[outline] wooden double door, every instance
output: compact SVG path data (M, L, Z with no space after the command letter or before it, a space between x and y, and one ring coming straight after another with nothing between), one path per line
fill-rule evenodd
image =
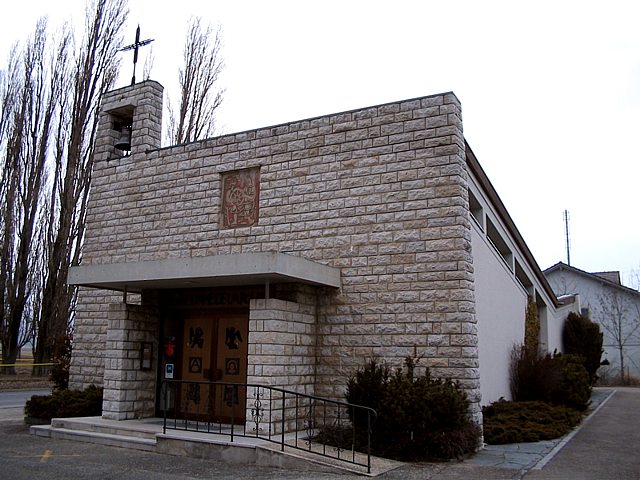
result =
M234 386L230 384L245 384L247 375L248 313L208 313L193 313L184 318L181 366L181 379L187 381L181 385L179 397L178 410L184 417L203 420L229 422L233 416L234 422L240 423L245 421L246 389L243 385ZM214 385L209 385L198 383L208 381L221 383Z

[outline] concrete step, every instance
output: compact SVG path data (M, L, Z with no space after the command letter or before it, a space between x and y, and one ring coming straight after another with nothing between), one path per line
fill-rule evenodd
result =
M53 418L50 426L54 429L61 429L99 433L120 436L155 440L157 434L162 432L162 425L154 423L134 422L120 421L103 419L98 417L78 417L74 418Z
M308 451L291 448L299 435L292 433L285 435L285 450L281 451L280 445L261 438L236 436L232 443L229 435L168 429L163 435L161 419L127 420L123 421L109 420L98 417L53 419L51 425L34 425L29 429L32 434L39 436L149 451L166 454L216 460L241 464L252 464L290 469L303 469L311 467L315 471L338 473L346 472L367 475L366 468L342 462L335 459L323 457ZM371 476L376 476L398 467L401 463L379 458L371 457ZM365 457L361 454L357 454L359 462L363 462ZM314 445L313 450L322 449L321 445Z
M155 451L156 447L156 442L155 438L151 439L122 435L83 430L75 430L66 428L54 427L50 425L31 426L30 432L38 436L97 444L125 448L147 451Z

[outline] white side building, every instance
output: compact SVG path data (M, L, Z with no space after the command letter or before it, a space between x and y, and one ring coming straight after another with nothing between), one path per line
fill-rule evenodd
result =
M482 403L486 405L503 397L510 400L509 375L511 355L514 345L523 343L526 308L529 296L533 297L537 304L540 323L540 349L544 352L562 351L562 327L570 311L580 311L580 298L574 295L558 300L491 183L471 150L467 145L467 163L470 173L469 192L472 244L475 278L476 316L479 330L479 356Z
M640 292L621 284L619 272L605 272L589 273L561 262L549 268L544 273L557 295L579 294L581 298L582 313L589 316L591 320L599 324L604 335L603 346L603 359L608 361L609 365L600 369L598 373L601 378L613 380L620 377L621 366L625 376L640 378Z

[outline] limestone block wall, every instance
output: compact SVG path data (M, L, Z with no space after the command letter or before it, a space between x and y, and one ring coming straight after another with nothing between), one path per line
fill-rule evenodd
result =
M111 292L84 288L80 288L78 295L78 300L75 312L75 319L73 334L73 349L70 367L70 389L83 389L90 385L102 386L104 378L105 350L106 335L108 326L109 310L109 305L115 303L122 302L122 295L118 295Z
M108 165L115 166L117 160L124 160L114 146L121 133L114 128L116 120L130 116L132 120L132 138L130 159L146 152L149 148L159 148L161 141L163 87L153 80L132 85L106 93L102 100L100 117L94 152L95 161L99 166L95 171L100 171L102 166ZM109 304L122 302L122 295L111 292L86 289L80 289L75 315L74 336L74 349L70 370L70 388L83 388L92 384L101 386L103 382L104 364L104 352L108 319ZM114 209L118 207L112 203L102 204L97 195L90 195L89 207L88 230L85 237L85 251L92 250L89 244L96 235L91 229L99 222L108 221L114 217ZM105 178L98 174L92 178L92 188L106 188L119 189L124 188L120 178L114 184L104 185ZM113 231L109 235L111 241L117 242L117 232ZM129 189L127 193L135 196L134 189Z
M451 92L273 126L167 148L131 152L132 156L96 162L87 222L83 264L102 264L254 252L277 252L300 256L341 269L342 289L318 296L316 394L342 398L346 376L374 355L398 366L408 354L422 357L420 365L431 367L433 374L458 380L467 390L478 415L479 398L473 276L464 143L460 103ZM247 168L259 168L259 217L256 225L223 229L221 214L221 177L224 173Z
M109 305L109 322L106 337L103 406L103 418L120 420L151 417L155 412L156 374L158 358L153 358L151 370L140 370L141 342L152 342L153 350L157 352L159 333L158 313L152 308L119 303Z
M315 305L307 305L275 299L251 300L249 327L249 344L247 384L264 384L314 396L316 357L315 346L316 338L315 334L316 314ZM282 409L281 398L277 395L272 398L267 394L262 399L264 408L272 408L272 413L269 417L272 422L271 431L276 433L281 431ZM296 421L300 422L295 415L307 413L305 409L295 410L295 400L293 396L285 405L286 430L291 430ZM250 388L247 397L247 418L251 419L251 411L255 406L255 391Z
M274 299L252 300L250 312L249 328L248 383L262 383L265 376L270 379L269 384L311 395L314 393L316 353L315 348L315 333L316 315L315 306L301 304Z

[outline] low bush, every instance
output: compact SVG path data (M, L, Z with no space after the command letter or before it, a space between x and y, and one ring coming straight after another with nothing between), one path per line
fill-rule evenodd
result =
M431 378L428 369L424 376L414 378L415 361L407 357L404 369L398 369L393 375L388 366L378 364L374 359L358 371L348 382L346 396L348 402L373 408L377 413L372 434L372 453L401 460L441 460L462 457L477 450L480 439L480 428L470 421L468 415L469 402L465 394L451 381ZM356 416L352 419L357 431L366 432L366 418Z
M538 401L515 402L499 401L483 408L483 417L484 441L489 444L501 444L527 442L533 442L558 438L568 433L580 422L582 414L575 409L561 405L555 405Z
M559 382L558 371L552 367L552 357L548 355L541 357L537 352L533 352L529 349L522 345L517 345L513 347L511 356L510 375L512 398L516 401L532 401L537 400L544 401L548 401L548 394L552 385Z
M51 395L41 396L33 396L26 402L25 409L25 414L29 417L46 420L50 420L54 418L94 416L99 416L102 412L102 403L103 389L92 385L83 390L55 390Z
M540 356L536 353L532 354L530 350L522 346L515 346L512 354L511 375L511 391L513 399L517 401L542 401L571 407L582 411L587 408L591 392L591 384L589 374L584 366L583 358L575 355L551 354Z
M567 406L579 410L585 410L588 406L592 390L589 374L584 366L583 358L575 355L557 355L553 357L553 368L557 369L559 379L558 383L551 386L549 394L549 399L552 403Z

